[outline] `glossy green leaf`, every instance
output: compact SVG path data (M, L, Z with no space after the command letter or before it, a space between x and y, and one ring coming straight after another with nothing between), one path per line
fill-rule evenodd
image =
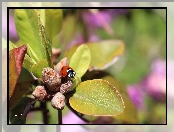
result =
M41 24L45 26L45 9L36 9L37 11L40 15L40 21L43 23Z
M41 60L36 64L33 65L31 69L31 71L36 78L41 78L42 76L42 72L43 68L49 67L47 61L44 59Z
M39 24L40 24L39 17L37 13L34 9L16 9L15 12L14 17L15 15L15 21L17 32L19 37L22 42L22 43L29 44L31 48L30 51L34 53L29 55L37 62L38 61L42 58L44 57L41 46L41 38Z
M123 41L119 40L103 40L105 41L97 42L89 43L88 47L89 47L91 54L92 57L91 62L90 64L92 68L97 69L105 69L116 62L120 56L124 53L124 49L125 47Z
M31 59L26 53L25 56L23 64L23 67L27 69L27 70L31 72L31 69L34 64L36 64L33 59Z
M138 123L138 119L137 115L138 115L136 108L129 96L130 95L124 94L122 94L122 97L124 101L125 107L126 105L124 112L125 113L119 116L113 118L116 118L114 119L121 120L128 123L137 124Z
M35 63L37 63L39 60L39 58L37 58L37 54L36 53L30 46L31 45L27 45L27 52L34 62ZM35 59L35 57L36 57L36 58Z
M41 26L41 32L42 38L43 50L44 54L46 57L42 59L46 59L50 67L53 68L52 57L52 47L49 39L46 33L44 26Z
M74 90L72 89L76 88L77 85L81 83L81 79L78 75L77 72L75 78L73 81L73 85L71 90Z
M99 79L95 79L93 80L89 80L81 83L77 86L75 94L71 97L69 101L72 108L79 112L83 114L99 116L114 116L122 114L124 111L124 103L121 96L116 88L107 81L105 80Z
M72 56L70 60L70 64L69 64L74 70L77 74L77 76L81 78L85 73L89 67L90 61L91 61L91 57L90 50L89 50L87 45L84 44L84 45L79 46L75 52Z
M120 93L123 94L127 94L126 88L124 84L122 83L117 79L109 75L105 75L105 76L101 78L108 81L114 86L117 87L117 91L118 89Z
M122 114L119 116L114 117L115 119L124 121L126 122L135 124L138 123L137 114L137 112L134 104L133 103L126 90L126 87L115 78L114 78L110 76L106 76L103 78L102 79L109 81L113 86L117 87L117 88L122 96L122 97L124 101L124 103L126 107L125 106L124 114Z
M86 44L90 50L91 54L91 58L90 67L91 70L94 69L102 70L105 69L116 62L121 55L123 55L125 49L125 45L124 45L123 41L119 40L103 40L105 41L96 42L92 42L86 43ZM65 53L65 55L68 59L72 56L73 52L77 49L77 46L73 46L70 50Z
M46 9L45 12L45 28L50 39L52 44L52 46L57 48L58 46L58 33L59 33L62 26L63 13L62 9Z
M35 62L37 62L41 60L42 59L46 59L51 67L53 67L52 63L51 62L51 54L52 56L51 44L46 34L43 26L40 20L39 15L34 9L16 9L15 12L15 21L17 32L22 43L27 44L27 52L34 61Z

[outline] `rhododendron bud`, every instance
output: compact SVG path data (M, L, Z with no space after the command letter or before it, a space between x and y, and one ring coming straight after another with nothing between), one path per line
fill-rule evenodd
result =
M59 91L60 90L61 80L60 76L59 75L56 71L49 67L45 68L44 68L42 72L42 78L48 89L48 90L53 91Z
M58 94L57 92L51 101L51 105L56 109L63 109L65 105L65 97L62 93L58 92Z

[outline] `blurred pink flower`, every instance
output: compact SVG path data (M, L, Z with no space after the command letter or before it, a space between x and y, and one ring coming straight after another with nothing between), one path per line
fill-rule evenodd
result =
M85 124L87 123L82 120L76 115L71 111L69 111L67 115L63 117L63 124Z
M157 60L154 61L151 67L151 71L140 83L131 85L127 87L127 91L130 97L137 108L140 109L145 108L145 97L150 96L157 100L158 101L165 98L166 92L166 61L157 59L159 60Z
M86 27L87 33L88 31L89 38L92 38L89 36L95 35L94 29L95 30L97 28L104 28L109 35L113 36L115 33L116 32L112 29L111 24L114 19L119 15L124 14L127 12L128 12L128 10L122 9L106 9L102 10L92 9L91 10L87 10L82 12L82 19Z
M148 94L149 94L155 99L159 100L164 98L166 94L166 61L158 59L154 61L151 67L151 71L149 75L142 81L142 84L144 88L144 90L146 90Z
M119 15L123 14L129 11L125 9L106 9L104 10L88 10L83 12L82 18L85 23L86 25L87 23L88 28L93 29L93 28L102 27L107 24L111 24L111 23L114 19L116 17Z
M142 86L138 84L134 84L132 85L131 85L127 87L127 91L130 97L134 104L135 104L136 108L140 109L144 109L145 107L144 101L145 97L145 94L141 87Z
M85 43L87 41L90 42L94 42L99 41L102 39L95 33L95 29L100 28L104 28L111 36L114 35L114 32L112 28L111 29L111 24L112 22L117 16L125 13L129 11L128 10L122 9L106 9L104 10L86 10L81 13L81 16L84 23L85 28L86 26L87 38L88 36L87 40L85 40L84 35L82 34L77 34L71 42L69 43L68 48L74 45L79 44Z
M89 11L84 11L82 16L83 20L89 27L90 28L98 27L102 27L103 25L103 23L107 23L109 24L111 22L112 18L108 12L104 11L99 11L95 13L91 12L88 10Z

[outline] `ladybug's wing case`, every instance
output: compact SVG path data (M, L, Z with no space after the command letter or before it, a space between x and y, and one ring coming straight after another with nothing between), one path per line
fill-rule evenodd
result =
M72 68L68 66L63 66L60 72L60 76L63 77L69 76L67 77L71 78L74 78L75 74L76 74Z
M67 66L63 66L60 72L60 76L62 77L66 77L67 75Z

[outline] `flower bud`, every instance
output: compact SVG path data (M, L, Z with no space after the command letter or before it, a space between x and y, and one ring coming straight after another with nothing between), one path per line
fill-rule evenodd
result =
M32 95L37 99L40 101L42 101L47 97L47 93L44 87L45 86L37 86L33 92Z
M61 80L60 76L59 75L56 71L49 67L45 68L44 68L42 72L42 79L46 85L48 89L48 90L53 91L59 91L60 90Z
M62 93L58 92L59 93L56 93L54 97L53 97L51 101L51 105L56 109L63 109L65 105L65 97Z
M72 81L67 81L66 83L62 84L60 88L60 92L63 94L68 92L71 91L72 86L72 84L73 86Z
M62 59L55 67L55 71L58 73L60 73L61 68L64 66L68 66L69 65L68 60L66 57Z

